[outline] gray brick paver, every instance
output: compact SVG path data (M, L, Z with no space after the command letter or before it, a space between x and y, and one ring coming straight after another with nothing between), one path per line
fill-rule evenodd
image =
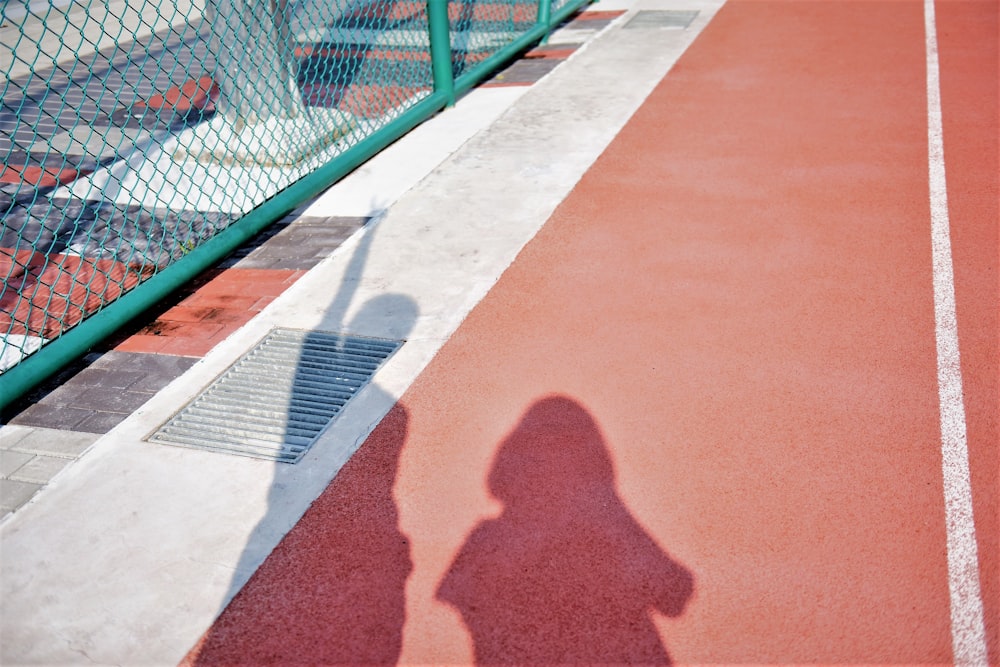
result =
M36 428L12 448L15 451L65 458L77 458L85 451L99 438L99 434L85 433L44 428Z
M135 368L142 368L143 377L138 381L129 387L130 391L155 393L188 370L198 360L190 358L168 355L160 355L132 353L121 362ZM125 353L114 353L123 355Z
M95 412L76 426L76 430L90 434L101 435L107 433L131 415L129 413L119 412Z
M11 422L18 425L70 431L75 430L75 426L91 415L90 411L73 408L63 404L45 401L47 402L32 405L12 419Z
M73 384L82 383L91 387L99 387L121 389L125 389L144 378L145 374L143 371L135 370L130 371L117 369L96 368L92 367L82 370L73 380Z
M138 408L151 398L154 393L125 390L113 387L93 386L79 393L69 407L97 412L116 412L129 414Z
M21 467L13 474L7 477L12 480L40 484L46 484L59 472L72 462L68 459L41 455L36 455L30 461Z
M18 470L33 459L36 456L33 454L8 450L0 451L0 476L5 477L9 477Z
M7 424L9 425L0 426L0 450L10 449L30 434L32 429L30 427Z
M38 484L5 479L0 478L0 509L7 511L11 511L16 509L28 501L42 486Z

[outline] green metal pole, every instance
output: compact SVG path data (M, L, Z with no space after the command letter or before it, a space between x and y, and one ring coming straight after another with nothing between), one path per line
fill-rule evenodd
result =
M469 90L489 75L493 71L522 52L539 42L546 34L548 27L536 23L531 29L480 63L473 69L457 77L454 84L455 93L460 95ZM563 21L584 5L588 4L591 0L579 0L568 3L554 12L551 17L551 25L556 25Z
M545 28L545 33L541 41L543 44L547 42L551 25L551 12L552 0L538 0L537 24Z
M448 0L427 0L428 24L434 86L435 92L443 94L447 97L449 107L454 105L455 101L454 76L453 72L448 7Z

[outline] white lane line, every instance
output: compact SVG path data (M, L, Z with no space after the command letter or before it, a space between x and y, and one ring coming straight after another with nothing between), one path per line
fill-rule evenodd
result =
M960 360L945 170L939 67L934 0L924 0L927 72L929 170L934 292L943 476L945 503L953 653L955 663L961 665L988 665L983 606L979 580L979 566L974 521Z

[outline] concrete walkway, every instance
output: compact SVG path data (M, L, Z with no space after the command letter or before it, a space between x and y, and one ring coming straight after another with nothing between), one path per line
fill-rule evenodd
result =
M374 218L110 431L0 527L3 664L670 663L965 663L1000 662L997 509L997 4L993 2L728 2L635 1L621 18L531 89L481 89L397 146L392 165L410 165L447 136L456 142L449 156L377 212L335 207L352 190L335 188L304 215ZM146 438L275 326L407 340L297 465L287 465L150 444ZM686 29L639 10L698 11Z

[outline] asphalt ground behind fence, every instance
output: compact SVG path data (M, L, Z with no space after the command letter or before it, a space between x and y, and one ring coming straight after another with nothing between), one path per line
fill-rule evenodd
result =
M411 664L594 661L661 663L973 663L997 662L997 185L996 2L942 2L936 6L941 76L930 83L924 2L774 2L728 2L706 27L713 6L700 2L699 37L667 75L649 62L686 44L681 33L625 29L624 20L513 105L511 111L444 165L266 311L280 325L342 326L408 340L392 363L298 469L141 445L141 438L271 325L256 319L230 336L176 382L104 438L66 475L4 523L4 625L20 659L83 653L100 662L182 655L201 636L185 663L370 660ZM939 281L929 167L928 90L940 83L960 359L942 363ZM960 369L970 470L965 489L956 473L937 387ZM490 275L488 254L507 243L517 260ZM539 229L511 242L517 222L539 209ZM360 434L360 449L328 486L347 453L333 446ZM370 314L360 305L388 293L396 308ZM975 527L945 503L957 496L974 508ZM543 150L516 138L551 131ZM109 557L119 566L110 580L94 581ZM637 94L625 81L634 77L650 83ZM454 328L430 326L448 311ZM587 172L556 173L578 160Z

